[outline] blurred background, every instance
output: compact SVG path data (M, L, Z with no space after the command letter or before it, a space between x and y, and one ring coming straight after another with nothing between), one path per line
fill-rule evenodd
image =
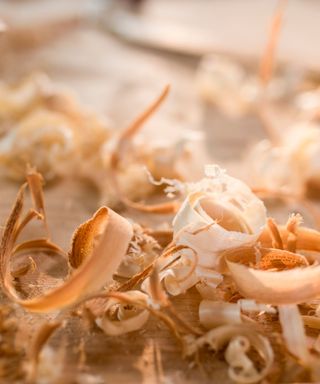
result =
M249 74L253 76L259 72L259 63L267 44L271 24L277 1L235 0L113 0L1 0L0 5L0 15L7 25L8 31L0 37L0 67L1 81L14 81L33 72L45 72L55 81L72 89L82 101L108 117L114 127L122 128L148 104L168 82L173 87L170 97L161 110L147 125L146 129L156 133L172 135L182 127L203 131L206 135L205 146L209 157L220 162L227 162L240 156L250 143L263 135L261 125L253 114L239 111L239 100L233 101L232 92L241 86L241 78ZM320 50L316 50L320 29L319 20L320 2L315 0L289 0L286 6L284 18L276 52L276 62L286 66L285 84L275 91L277 97L293 87L308 73L315 77L320 66ZM250 89L247 99L254 98L255 90ZM217 94L219 99L228 99L224 103L216 102ZM210 82L213 77L215 86L210 90Z
M262 121L253 110L252 106L259 97L259 74L261 63L269 43L275 11L280 4L285 2L284 17L278 32L274 49L274 62L281 68L270 88L269 96L281 106L277 120L292 118L287 112L297 100L292 97L305 90L317 87L320 64L320 51L317 47L320 34L320 2L315 0L264 1L248 0L43 0L1 0L0 5L0 16L7 25L7 32L0 37L0 71L1 81L14 81L36 72L45 72L52 80L70 88L87 105L104 114L115 128L124 128L155 97L166 84L171 84L171 94L161 110L146 124L145 133L173 138L181 134L181 130L194 130L203 134L205 138L203 148L209 161L216 161L231 168L234 161L242 158L250 146L266 135ZM286 113L281 113L283 100L288 101L288 94L290 103L285 105Z

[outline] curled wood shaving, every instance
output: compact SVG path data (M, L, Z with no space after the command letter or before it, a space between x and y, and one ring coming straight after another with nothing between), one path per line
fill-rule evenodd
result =
M12 252L13 256L18 254L21 252L26 252L34 250L44 250L48 252L53 254L62 256L63 258L67 257L66 253L56 244L52 242L46 238L42 238L38 239L35 239L22 242L15 246Z
M243 264L245 263L249 264L255 262L255 249L252 247L241 247L236 249L224 252L224 256L232 276L241 294L248 298L250 298L262 303L273 304L295 304L304 302L312 299L316 297L320 294L320 269L319 265L311 265L303 268L299 267L286 270L274 271L255 269ZM278 259L297 258L297 254L291 254L289 251L261 248L262 257L275 254Z
M266 223L266 211L264 205L250 190L244 183L227 175L217 166L208 167L206 169L207 177L200 182L190 186L191 191L183 203L173 222L174 234L174 240L177 245L186 245L193 249L198 254L199 265L218 270L222 268L220 255L224 250L242 245L255 243Z
M119 198L122 203L127 207L147 213L160 214L169 214L176 213L180 206L179 200L156 204L151 205L139 202L132 201L121 188L118 171L122 161L123 161L133 145L132 141L135 135L140 131L144 124L155 112L160 106L166 98L169 92L170 87L166 86L160 95L137 119L121 132L119 136L114 140L110 156L110 174ZM156 171L161 165L156 165L156 153L150 159L146 158L145 162L149 163L149 166L153 165ZM168 162L167 170L163 168L162 173L172 172L172 162L178 161L174 158ZM183 154L180 156L178 151L174 149L175 157L179 159ZM153 185L161 185L158 183L152 182ZM166 159L169 155L162 155Z
M287 244L287 249L291 252L296 252L297 243L298 237L298 230L299 224L300 226L303 221L302 216L299 214L292 214L289 218L286 225L286 229L288 233Z
M42 175L38 172L37 172L35 168L29 167L27 170L27 174L26 176L34 207L36 211L37 212L41 215L49 238L50 236L49 231L47 223L45 208L44 203L44 198L42 186L44 181Z
M130 143L130 141L134 135L136 135L143 126L143 125L154 113L161 105L168 95L170 88L168 84L163 90L159 97L139 116L127 127L120 134L117 141L113 152L111 156L111 164L112 168L116 169L118 167L120 160L123 155L126 148Z
M149 276L153 269L153 263L148 266L141 272L137 274L132 277L127 281L121 285L118 289L119 292L124 292L130 290L131 290L138 285Z
M223 279L221 274L209 268L205 268L197 265L197 259L191 260L185 257L185 254L169 268L164 270L160 274L167 292L174 296L184 293L190 288L195 285L198 291L203 298L210 298L210 295L222 281Z
M276 248L283 249L283 246L282 239L277 226L275 222L272 218L268 218L267 222L267 226L270 231L270 234L273 241L273 245L272 243L273 248Z
M10 215L5 228L2 240L1 249L1 277L5 293L12 299L25 308L34 312L45 312L63 308L79 301L84 297L101 289L106 282L111 279L113 274L121 263L122 259L126 252L133 233L131 224L126 220L108 208L101 208L100 212L104 212L106 219L106 224L98 243L91 253L91 254L65 283L61 286L41 296L32 299L22 300L18 297L12 285L12 280L9 267L15 238L15 232L18 226L18 221L22 212L23 204L23 194L25 187L24 185L20 190L15 204ZM75 256L76 261L81 258ZM86 245L86 239L82 239ZM81 250L81 246L77 247Z
M198 260L196 252L190 248L188 249L184 249L180 251L180 255L177 261L173 261L170 267L163 270L160 275L160 281L162 279L167 292L175 296L185 292L191 287L197 283L200 279L197 272L197 268Z
M29 182L21 187L4 230L0 251L1 280L4 293L17 304L32 312L45 312L84 305L84 316L108 335L119 335L138 330L145 326L151 314L168 326L179 342L186 345L186 355L197 356L200 349L205 346L216 352L224 350L224 355L229 367L228 373L231 379L238 382L249 383L260 381L269 373L274 359L270 341L255 330L279 324L276 316L278 311L283 338L287 349L301 365L312 371L313 377L317 377L317 359L309 352L304 326L319 329L318 312L320 289L320 270L315 253L320 251L320 233L300 226L301 216L292 215L285 226L277 225L273 219L267 219L264 205L244 184L228 176L214 165L206 169L207 177L198 183L185 183L185 199L173 223L173 238L169 230L169 242L162 252L157 242L139 225L131 223L107 207L102 207L74 232L71 251L67 254L48 239L41 238L18 243L18 237L27 224L34 218L45 220L45 214L40 175L35 171L29 171ZM22 300L14 289L14 276L25 273L30 267L27 263L21 270L12 271L11 263L15 258L41 249L69 260L70 273L61 286L35 298ZM167 294L178 295L195 285L201 296L198 325L212 329L207 333L185 320ZM60 322L46 324L35 337L30 354L29 378L35 378L41 349ZM28 185L32 194L34 207L23 216L24 194ZM131 278L121 285L115 281L109 284L114 274ZM307 315L301 316L296 305L302 303ZM251 327L246 326L244 322L251 322ZM279 305L278 310L270 305Z
M295 246L296 250L312 251L319 252L320 250L320 232L316 231L316 230L304 227L299 227L295 229L295 235L296 239L295 242ZM288 247L288 238L293 234L287 228L286 226L277 226L280 233L282 241L284 245L284 248L289 250ZM259 240L264 247L272 248L272 240L270 234L268 230L264 230L261 234Z
M279 0L277 6L276 10L273 16L268 40L264 54L261 61L260 66L259 74L261 82L264 87L268 85L272 76L274 61L275 52L277 44L279 40L279 36L283 20L283 16L284 12L287 2L287 0Z
M242 336L237 336L232 339L229 343L225 352L225 358L229 365L228 371L230 378L236 382L243 383L254 383L260 380L261 376L255 367L254 364L246 354L250 348L250 342L246 337Z
M159 257L156 261L159 272L159 281L163 282L165 288L168 293L175 296L185 292L188 289L193 286L202 279L198 276L206 269L201 267L197 267L197 255L195 251L188 247L182 246L176 246L169 249L159 256ZM143 291L150 293L150 278L145 278L141 287ZM210 273L216 274L214 271L209 271L208 278L210 278ZM191 251L191 253L187 253L183 251ZM202 280L205 284L205 279ZM213 276L212 280L214 280Z
M155 264L155 265L152 272L150 276L150 290L151 298L153 299L154 303L158 304L162 306L166 306L168 303L167 296L162 288L159 276L159 269L158 264Z
M149 312L147 309L139 310L139 305L147 306L148 296L140 291L129 291L118 298L110 298L105 305L103 317L96 319L96 324L108 335L114 335L112 336L123 334L141 329L149 319ZM116 311L114 314L115 319L110 319L110 310L116 306Z
M22 213L23 206L24 192L26 185L24 184L20 189L17 196L16 201L7 221L3 234L1 242L0 256L1 281L4 291L10 294L11 285L10 287L11 281L9 263L10 265L10 254L14 246L14 242L16 239L15 230L16 232L19 225L18 221Z
M180 343L182 340L180 327L184 332L188 332L194 335L199 335L203 333L193 327L180 316L175 310L172 304L167 299L167 297L161 288L159 280L157 276L157 269L153 269L152 284L153 285L152 290L153 297L145 296L146 302L144 300L140 300L135 294L127 295L127 293L132 291L122 292L117 292L113 291L96 294L86 299L89 300L101 298L114 299L118 302L121 302L131 304L135 307L140 307L149 311L154 316L166 324ZM101 303L98 303L92 311L92 313L96 313L99 318L101 315ZM167 309L168 314L162 312L162 309ZM139 317L137 321L139 324ZM92 309L91 305L89 309ZM89 305L90 302L86 304Z
M193 273L189 275L190 267L178 268L177 269L171 268L160 273L160 279L163 283L166 290L170 295L175 296L185 293L188 289L195 285L200 279ZM146 280L142 285L142 289L148 291L147 285L148 281ZM187 278L184 278L187 273Z
M317 367L319 364L319 360L312 356L309 350L305 331L303 321L300 314L298 307L295 305L282 305L278 307L280 323L282 328L282 332L285 342L288 351L299 360L301 364L310 369L314 378L318 375L317 379L319 379L319 372Z
M83 297L101 289L104 284L111 279L113 274L121 263L123 257L126 253L129 242L132 236L132 227L126 220L111 210L105 207L108 217L107 224L98 244L93 250L91 255L65 283L64 285L51 292L50 292L39 298L23 302L22 305L26 308L33 311L46 311L59 308L73 304Z
M131 277L136 274L142 272L146 267L152 263L159 254L161 248L157 241L151 236L147 234L145 230L138 224L134 223L133 226L133 236L130 242L129 247L127 253L117 271L117 275L124 277Z
M225 356L227 361L230 365L228 372L230 377L236 381L244 383L253 383L259 381L269 373L274 359L274 355L269 341L253 329L243 325L223 325L212 330L195 340L191 340L185 351L187 355L194 355L198 349L206 345L215 352L217 352L226 346L230 345L230 342L236 338L243 337L246 339L245 344L253 347L257 351L264 361L264 367L258 371L257 369L243 370L244 359L247 362L246 367L248 366L248 362L243 354L245 353L245 349L243 349L241 354L237 352L236 357L233 352L235 348L234 343L230 350L227 348ZM237 370L235 368L236 366L243 369ZM239 365L236 364L238 358Z
M158 308L162 309L166 309L173 319L176 322L186 331L192 334L196 335L200 335L203 333L196 329L187 322L185 320L176 310L168 298L161 284L159 273L159 263L156 262L152 272L150 276L150 296L151 300L148 306L154 309Z
M142 282L142 290L146 292L150 292L148 285L149 285L149 280L148 278L152 272L156 261L160 270L161 270L166 268L176 260L180 258L179 251L180 251L189 247L182 246L171 246L173 247L168 246L168 248L153 262L142 271L133 276L117 290L122 291L130 290Z
M153 301L148 300L146 305L144 300L136 300L136 298L128 296L125 292L103 292L105 293L96 294L89 298L89 300L96 298L109 298L116 299L116 301L125 303L140 307L146 309L153 315L164 323L172 332L175 337L180 341L182 340L180 333L175 322L171 318L171 317L164 313L159 310L159 305L154 305ZM100 314L101 310L100 306L98 313Z
M141 129L144 123L149 119L162 103L165 99L169 91L169 86L167 86L156 100L140 115L114 139L111 143L108 155L109 159L109 173L112 181L118 198L120 202L129 207L147 212L152 212L153 208L149 208L144 204L133 202L126 194L123 186L120 181L119 169L121 164L132 148L132 141L134 137ZM160 209L156 206L154 210L156 212ZM126 182L128 185L128 177Z

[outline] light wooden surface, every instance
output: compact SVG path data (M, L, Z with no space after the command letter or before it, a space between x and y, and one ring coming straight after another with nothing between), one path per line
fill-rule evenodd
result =
M117 40L98 29L85 24L69 31L58 39L51 39L46 45L30 50L9 53L0 59L1 79L11 80L36 70L46 71L53 80L70 86L82 101L110 117L112 126L123 127L152 99L167 82L171 83L173 90L168 101L159 114L147 124L146 131L154 131L161 135L179 133L179 127L189 127L200 130L203 123L207 125L213 124L209 114L204 118L201 104L197 96L194 85L195 61L135 48ZM230 383L222 356L213 359L207 356L205 360L210 373L206 376L190 362L182 359L179 346L165 326L154 319L150 320L145 330L120 337L108 337L100 331L90 331L82 327L78 319L74 318L63 331L58 331L50 343L58 350L66 349L66 363L60 383L173 383ZM68 249L72 232L82 222L87 219L98 206L99 199L97 193L81 182L74 179L46 186L46 201L49 222L53 239L64 248ZM28 3L6 1L0 4L0 13L22 24L31 19L44 20L47 15L61 14L61 9L74 9L74 1L59 2L51 3L50 9L34 1L29 9ZM180 313L193 324L197 323L198 294L193 290L186 295L174 300ZM19 185L1 179L0 198L1 223L4 223ZM237 0L232 3L229 23L240 15L250 9L249 1L245 2L246 11L241 8ZM223 23L222 1L218 1L216 16L221 23L217 27L220 34ZM35 330L43 318L39 316L30 316L29 323ZM155 15L160 12L154 1L147 11ZM84 339L85 357L78 352ZM310 7L306 14L317 7L316 2L310 1ZM276 371L283 363L277 356ZM292 28L296 31L298 22L294 17ZM266 2L260 2L259 8L262 13ZM223 128L219 139L225 140ZM310 32L314 38L313 27L309 24ZM261 24L258 31L263 32L265 28ZM280 210L279 217L285 217L284 212ZM164 7L162 17L168 16ZM33 228L25 236L32 235ZM84 12L79 5L78 13ZM299 12L292 10L297 18ZM169 222L171 217L162 217ZM233 40L226 38L226 44ZM233 142L235 153L237 144ZM232 150L227 157L233 155Z

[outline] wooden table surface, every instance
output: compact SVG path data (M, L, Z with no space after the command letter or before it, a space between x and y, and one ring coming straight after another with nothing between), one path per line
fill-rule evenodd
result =
M111 125L118 128L125 126L159 91L168 81L172 86L172 93L160 112L146 125L146 132L157 132L163 135L170 134L174 131L179 135L179 127L202 130L204 122L208 127L212 122L203 112L203 107L195 89L194 78L197 60L135 47L122 42L91 24L84 23L61 36L35 48L11 52L0 58L0 74L2 79L11 80L35 71L45 71L53 80L72 88L81 101L109 117ZM109 337L98 331L89 331L81 326L76 318L71 321L66 330L58 331L49 343L59 350L67 347L66 359L68 363L64 368L63 383L145 383L230 383L223 358L212 359L210 376L206 376L188 361L182 359L179 346L165 327L156 320L151 318L146 329L126 336ZM93 213L99 204L98 194L81 182L76 180L68 180L46 187L46 198L49 223L54 240L67 250L73 230ZM0 5L0 14L13 24L24 25L32 20L42 21L50 16L71 13L77 8L78 14L85 13L89 1L75 1L51 2L46 0L42 2L3 1ZM199 295L193 291L174 300L182 316L196 324ZM18 188L17 184L1 179L0 198L1 224L5 220ZM156 14L160 12L159 3L151 2L148 12ZM315 1L310 1L304 12L309 16L312 8L319 10ZM42 316L32 316L30 323L35 328L42 320ZM82 340L85 344L85 359L79 352ZM216 1L217 9L223 14L222 2ZM290 11L297 15L298 0ZM246 1L242 13L246 13L250 4ZM228 139L220 129L222 142ZM231 3L240 11L238 0ZM214 157L209 144L209 157ZM170 223L170 216L162 219ZM294 31L298 22L295 18ZM167 12L164 6L162 16ZM282 210L278 217L284 217Z

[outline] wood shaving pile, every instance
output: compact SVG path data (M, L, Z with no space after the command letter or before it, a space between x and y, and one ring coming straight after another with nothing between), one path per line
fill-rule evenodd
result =
M320 293L319 245L320 232L300 226L302 218L294 214L283 227L268 218L264 203L241 181L229 176L217 166L206 166L206 177L195 183L182 183L177 190L179 197L175 201L179 208L164 246L157 243L157 232L149 233L104 205L91 218L76 229L68 252L64 252L47 237L19 242L19 235L31 220L39 219L47 226L41 175L33 169L28 169L27 182L22 185L4 230L1 246L1 270L2 290L12 304L17 305L28 313L56 313L53 320L45 321L35 334L22 365L26 380L31 383L37 380L41 353L51 335L69 322L75 310L85 323L89 321L108 335L115 337L144 328L150 316L154 316L168 327L180 346L182 357L193 360L200 365L203 351L212 355L222 352L227 363L229 377L236 382L255 383L267 377L272 382L274 360L273 341L275 332L270 339L266 328L280 326L278 343L283 346L283 353L295 360L309 380L319 381L318 335L312 334L307 337L307 329L319 329L320 323L318 298ZM39 251L63 255L68 264L69 273L55 288L33 297L22 298L16 287L16 281L35 270L40 274L35 257L30 267L30 256ZM178 312L170 297L183 294L194 286L199 290L199 319L196 325L189 323ZM8 359L20 359L24 352L3 343ZM24 213L24 197L28 188L34 205ZM2 322L2 332L15 333L18 323L13 324ZM13 268L17 256L25 265L18 270ZM4 317L10 317L7 309Z
M271 217L261 196L294 200L311 212L316 226L319 219L309 192L319 190L319 130L316 113L312 126L295 128L275 142L274 136L253 150L249 157L257 175L253 189L242 180L229 176L225 170L215 164L204 165L204 174L197 178L188 171L195 160L190 136L164 146L137 138L145 121L159 108L169 92L168 85L145 111L124 130L114 132L105 121L83 108L64 90L55 88L47 77L34 75L15 86L0 85L0 169L3 174L22 183L3 231L0 249L1 292L0 323L0 381L21 383L102 382L82 370L90 357L85 348L86 337L109 335L109 341L131 333L142 337L152 319L168 329L180 352L180 359L188 361L192 370L198 370L208 379L216 363L222 360L227 368L228 380L239 383L278 382L285 380L311 382L320 382L320 231L302 225L303 219L299 213L292 213L284 223L278 223ZM90 181L99 189L103 205L75 230L66 251L52 241L46 213L44 182L69 177L79 177ZM261 68L259 90L252 91L259 81L244 80L235 67L218 60L213 65L214 76L226 70L227 95L209 86L200 69L200 80L206 84L205 95L229 114L245 113L251 108L266 112L265 88L271 80L270 62L283 12L282 5L276 12L269 46ZM66 376L68 361L65 346L67 331L77 320L79 329L79 367L76 377ZM165 225L149 227L142 221L129 220L126 209L148 214L170 215ZM188 305L186 293L193 291L196 319L192 322L181 313L181 305ZM38 235L21 241L21 235L33 220L41 224ZM160 202L150 204L140 200L160 195ZM159 361L159 351L154 347L155 360ZM237 87L240 77L246 86ZM59 339L58 347L51 342Z

